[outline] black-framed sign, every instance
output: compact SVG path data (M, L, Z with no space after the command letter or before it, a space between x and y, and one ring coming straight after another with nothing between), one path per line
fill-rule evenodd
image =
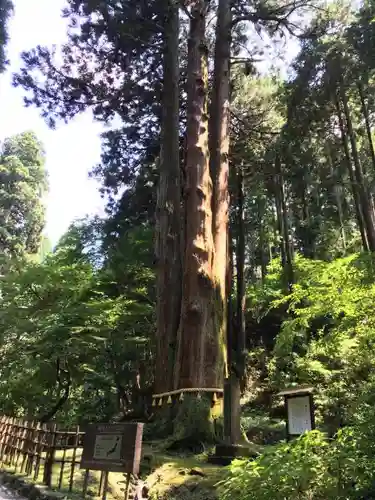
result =
M287 434L287 439L299 436L305 432L315 429L315 423L313 393L313 387L296 387L294 388L286 389L277 394L279 396L283 396L284 398L286 414Z

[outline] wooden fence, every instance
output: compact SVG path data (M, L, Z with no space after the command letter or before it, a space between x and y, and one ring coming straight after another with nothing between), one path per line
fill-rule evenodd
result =
M80 471L80 464L84 433L78 427L67 430L61 430L54 424L41 424L37 422L7 417L0 417L0 467L5 470L12 470L31 477L36 482L42 483L50 488L63 490L81 494L84 498L87 494L94 496L93 487L104 500L108 489L108 473L103 472L90 475L90 470Z

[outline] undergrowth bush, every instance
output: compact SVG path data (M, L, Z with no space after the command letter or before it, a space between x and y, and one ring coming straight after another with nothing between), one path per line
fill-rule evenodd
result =
M282 443L272 448L253 461L237 460L232 463L229 477L220 485L221 500L283 500L312 499L325 498L318 495L322 483L332 482L327 469L325 458L329 444L321 433L316 430L289 444Z
M282 280L281 269L273 265L262 288L248 290L248 296L252 309L259 320L271 310L276 311L283 310L284 314L281 329L276 338L274 347L267 366L267 384L270 391L275 393L289 385L298 384L313 385L316 389L316 416L322 430L327 431L331 437L341 428L349 423L348 418L351 406L357 395L375 373L375 265L374 256L367 254L355 254L329 262L306 259L297 254L294 263L294 271L295 281L291 293L285 294L280 293Z
M364 387L362 392L353 405L349 416L350 424L339 430L333 439L329 439L327 435L317 430L312 431L289 443L282 443L271 447L254 461L242 460L235 460L230 467L228 476L219 486L220 500L375 500L375 417L373 409L375 404L375 381L373 377Z
M299 384L315 385L318 428L289 443L283 442L270 448L255 460L235 460L230 467L228 476L219 486L221 500L375 500L375 307L375 264L373 255L357 254L327 262L305 259L297 255L294 264L295 283L290 294L280 293L281 270L274 266L260 290L248 289L248 298L252 305L254 315L260 319L272 309L284 311L283 322L268 363L268 389L274 393L288 385Z

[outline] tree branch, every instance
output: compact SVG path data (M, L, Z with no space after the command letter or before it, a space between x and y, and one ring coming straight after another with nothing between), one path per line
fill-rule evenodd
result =
M60 368L59 359L57 361L57 376L56 380L58 383L58 389L60 393L61 389L63 391L60 397L56 403L49 412L39 418L40 423L46 423L53 418L56 413L62 408L69 398L71 385L72 383L70 372L67 368L63 370ZM61 380L61 373L64 373L65 377L65 381L63 383Z

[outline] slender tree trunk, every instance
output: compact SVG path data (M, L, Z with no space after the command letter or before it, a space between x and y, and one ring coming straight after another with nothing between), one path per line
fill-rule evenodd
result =
M293 256L292 249L289 236L289 228L288 213L286 204L283 179L281 165L281 160L278 154L275 161L276 185L279 192L280 214L282 223L281 226L282 233L281 236L282 237L285 255L284 270L287 288L290 290L293 283Z
M236 247L236 269L237 293L235 322L233 322L233 312L228 306L228 355L229 377L225 380L224 391L224 440L227 445L236 445L240 443L241 437L241 430L240 419L241 409L240 405L241 389L241 382L244 370L244 361L242 364L242 357L246 347L241 345L245 338L245 308L245 280L244 276L245 264L245 243L244 220L244 205L243 176L242 167L239 167L236 174L237 186L237 193L236 200L237 204L236 219L237 234ZM230 243L229 258L229 266L228 292L230 293L233 288L233 249Z
M243 176L242 167L239 168L236 174L237 188L236 204L237 202L236 219L237 234L236 245L236 279L237 283L236 292L237 297L236 306L235 323L233 320L232 303L230 297L228 301L228 355L229 377L225 379L224 390L224 440L226 446L239 445L243 444L240 419L241 415L241 407L240 403L241 395L241 384L243 380L245 368L245 350L246 346L245 319L245 241L244 214L244 199ZM228 292L231 293L233 286L233 249L231 244L229 244L229 255ZM228 453L228 447L225 452ZM216 450L220 449L220 445Z
M59 398L52 408L45 414L38 418L41 423L46 423L50 421L64 406L69 398L72 383L70 371L67 368L63 370L60 367L60 363L58 359L57 364L57 379L56 381L58 386Z
M310 220L308 204L306 196L307 189L306 182L303 183L302 192L302 217L304 222L308 225L310 224Z
M303 177L301 187L301 209L302 215L301 220L303 221L303 225L304 231L302 235L303 255L308 258L314 258L315 254L315 239L311 234L310 218L309 214L308 201L306 196L307 190L307 183Z
M240 408L241 382L245 373L246 334L246 321L245 317L246 307L246 293L245 270L245 225L244 202L244 184L242 167L240 168L237 177L238 183L237 187L238 191L238 234L236 264L237 268L237 322L236 320L237 331L235 351L236 355L234 373L232 374L233 400L232 404L236 406L233 411L234 415L232 419L231 434L231 444L239 444L242 436L240 422Z
M375 250L375 236L374 213L373 201L367 188L364 177L361 164L358 153L355 135L352 123L348 102L344 88L341 85L340 90L347 127L355 169L355 174L359 192L359 197L362 209L363 217L365 224L369 249L373 253Z
M367 238L367 233L365 227L364 219L358 189L353 172L347 136L346 133L339 99L335 97L335 103L343 147L344 153L346 159L347 167L351 184L353 196L354 205L357 219L358 227L360 231L362 241L363 249L368 252L369 246Z
M213 186L213 235L215 251L214 258L214 272L216 289L215 300L215 314L217 321L216 339L207 339L210 344L207 350L208 357L205 362L209 364L213 362L212 354L217 365L217 370L222 370L217 375L217 382L221 386L223 382L223 377L228 375L226 359L226 318L227 296L226 283L229 207L229 192L228 188L229 168L229 125L230 71L231 21L231 5L230 0L219 0L218 4L213 77L212 98L210 110L209 135L210 157L210 169Z
M259 248L260 254L261 274L262 282L264 282L266 275L267 267L265 247L264 220L265 205L262 200L258 199L258 210L259 232Z
M260 221L259 234L259 247L261 271L261 279L262 283L264 283L266 278L267 270L267 262L266 260L267 256L265 250L266 246L265 245L265 241L264 226L262 218Z
M283 270L286 266L286 253L285 242L283 236L284 232L283 223L282 211L280 197L280 190L278 184L278 180L275 175L274 188L274 192L276 215L276 223L275 227L277 227L276 235L279 242L280 253L281 263Z
M181 304L181 287L182 271L180 239L181 233L181 191L179 149L179 61L178 52L179 30L179 15L177 3L173 0L165 0L166 5L164 35L164 55L163 70L164 74L160 177L159 184L157 206L157 231L156 246L157 268L157 318L156 351L155 393L165 392L172 388L173 374L177 332L179 327Z
M331 172L333 187L333 192L336 200L336 204L338 212L339 223L340 227L340 231L344 253L346 253L346 238L344 218L342 202L342 186L337 182L335 182L334 160L333 158L331 148L327 143L326 147L328 164Z
M273 247L271 243L270 250L270 261L274 260L273 259L277 254L277 250L278 246L277 244L279 237L280 232L279 229L278 211L277 209L276 196L275 191L273 194L273 201L276 203L272 203L271 210L272 215L272 219L273 241L274 245ZM274 191L275 189L275 186L273 186Z
M215 340L217 327L214 314L213 300L215 285L213 266L214 245L212 235L212 184L209 169L207 96L208 88L207 47L205 38L206 20L208 1L197 0L191 11L190 30L188 44L187 90L187 143L186 166L186 245L184 265L181 318L178 339L177 357L175 367L175 386L181 388L215 387L222 378L222 373L218 376L216 368L219 362L216 358L217 351L215 341L211 352L207 353L207 337ZM207 359L211 359L212 363L207 364Z
M233 254L234 252L232 235L231 234L231 229L229 229L228 240L228 254L227 277L228 304L227 309L227 355L228 367L231 367L235 360L234 357L237 335L236 337L235 318L235 310L232 298L233 287L234 283L234 263Z
M236 350L238 335L237 326L235 320L235 312L231 293L233 289L233 245L230 240L228 253L229 255L227 285L228 296L227 317L227 348L228 354L227 359L229 370L229 377L225 379L224 384L224 442L227 444L232 444L236 442L238 422L240 421L240 382L233 369L236 362Z
M344 220L342 202L342 186L337 184L334 187L334 192L336 200L336 205L337 205L341 236L344 253L345 255L346 251L346 246L347 246Z
M372 138L371 127L368 110L365 99L363 85L361 81L357 83L359 93L361 104L362 113L365 121L366 130L369 146L370 153L373 167L373 171L375 172L375 153L374 146Z

